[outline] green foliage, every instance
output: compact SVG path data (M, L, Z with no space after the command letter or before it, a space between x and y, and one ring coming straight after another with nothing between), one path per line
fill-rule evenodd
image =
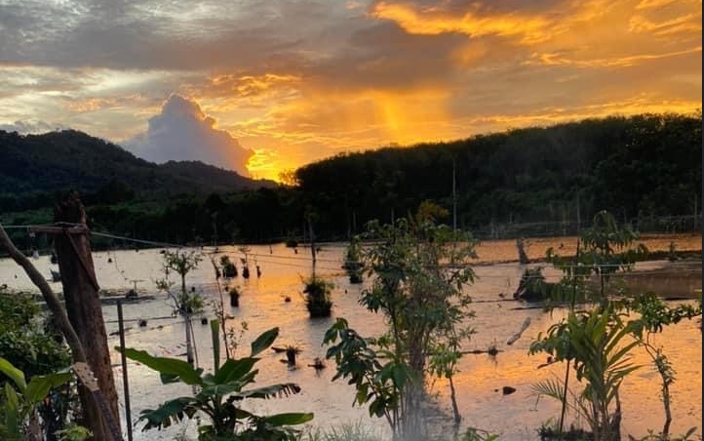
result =
M196 386L199 391L193 395L176 398L163 403L158 409L146 409L141 412L140 421L147 421L142 430L160 429L188 418L193 419L199 411L208 416L210 424L199 426L199 441L256 440L296 440L296 431L286 426L298 425L310 421L314 416L310 413L286 413L267 416L260 416L239 407L244 399L264 399L300 393L300 387L294 383L285 383L251 389L246 388L254 383L258 370L253 368L259 360L255 356L269 347L275 340L278 335L278 328L274 328L262 334L252 342L250 356L241 359L230 358L216 368L214 374L204 373L202 369L195 369L188 363L175 359L151 356L144 351L125 349L125 356L139 362L160 373L163 381L167 382L175 379L185 384ZM216 331L213 336L214 349L219 346Z
M70 186L83 192L92 228L130 236L139 232L140 238L173 243L197 242L198 238L211 238L215 227L220 239L256 242L291 239L300 241L305 207L311 204L317 213L316 234L319 239L344 240L357 233L355 225L413 211L427 200L448 211L453 207L449 176L456 165L458 227L473 230L478 237L497 235L521 236L576 233L577 214L589 220L598 210L607 209L622 219L638 218L645 223L653 216L692 215L692 201L701 199L701 112L691 115L653 114L587 120L544 128L535 127L484 135L446 143L426 143L407 148L390 148L340 155L301 167L285 181L296 186L276 186L270 181L251 181L230 172L196 162L174 162L158 165L143 161L116 146L75 131L23 136L0 131L0 214L53 206L59 193ZM51 221L50 209L45 212L40 223ZM686 227L699 231L701 224L692 223ZM206 199L217 191L221 204L214 198ZM519 223L530 223L526 229L518 229Z
M331 427L325 430L317 429L314 431L310 431L301 437L301 441L385 441L381 436L368 426L361 422L354 423L345 423L341 425Z
M353 401L353 405L369 405L369 415L377 417L385 417L395 431L399 422L399 411L402 389L412 374L406 366L394 357L393 353L384 349L374 349L373 342L362 337L354 330L350 328L347 321L343 318L338 318L334 324L327 330L324 337L323 344L332 346L327 349L326 359L334 359L337 365L337 371L332 380L348 379L348 383L355 386L357 393Z
M687 430L683 435L672 436L655 433L651 430L648 431L648 435L638 439L632 438L635 441L684 441L701 440L701 435L695 435L697 428L695 425Z
M84 441L92 436L92 432L88 429L82 426L80 426L73 424L75 425L71 425L65 429L57 431L56 434L59 438L60 441Z
M349 277L350 283L357 284L362 282L363 262L361 262L361 242L359 236L353 236L350 241L346 249L342 268L345 269Z
M30 378L36 375L47 374L68 366L71 361L70 355L66 347L60 343L61 339L55 333L46 329L48 324L40 313L40 309L31 295L19 293L8 293L0 288L0 354ZM0 386L4 381L4 377L0 374Z
M169 251L165 251L163 255L163 269L166 279L157 280L157 288L167 293L174 303L177 312L186 315L194 314L202 310L203 306L203 301L201 297L195 293L190 293L186 288L186 277L188 273L197 268L198 264L202 260L202 256L199 252L193 251L179 251L173 252ZM168 280L168 276L172 271L179 275L181 283L179 293L172 293L173 283Z
M485 430L472 427L465 429L465 431L459 439L459 441L494 441L498 439L500 435L489 432Z
M662 348L654 345L650 340L650 335L662 331L665 326L677 323L685 319L691 319L702 315L702 306L700 301L697 307L687 304L683 304L670 307L653 293L646 293L629 300L622 305L626 309L638 313L639 317L629 323L632 334L651 359L654 369L660 375L661 387L660 392L665 414L665 421L662 430L659 435L663 440L670 437L669 430L672 419L670 386L675 382L675 371L668 357L663 353Z
M627 292L611 281L611 276L620 271L630 271L634 265L648 250L642 245L630 248L639 235L627 227L621 227L610 213L601 211L595 217L591 227L583 232L579 239L577 256L565 259L548 249L548 261L563 271L563 278L557 286L561 301L571 297L572 308L566 320L552 326L545 337L540 337L531 345L531 353L542 351L549 353L558 361L567 361L568 369L563 383L551 380L536 385L536 392L562 401L563 409L569 407L588 421L595 441L614 439L619 432L620 422L619 386L622 380L636 368L628 363L629 352L638 346L644 349L650 357L661 380L661 392L666 418L661 435L667 438L672 417L670 407L671 398L669 388L675 380L675 371L666 355L649 341L649 334L662 331L663 327L702 315L701 306L681 305L669 307L653 293L641 294L628 298L613 299L613 293L623 294ZM597 299L597 307L590 312L575 313L573 309L577 296ZM586 383L584 390L577 394L568 389L569 365L572 361L577 372L577 379ZM636 312L640 316L625 323L622 319L626 312ZM567 391L573 395L574 403L567 402ZM634 338L628 343L622 341L626 336Z
M518 222L552 222L547 228L507 231L516 236L555 234L555 229L566 220L569 234L575 234L578 211L585 220L604 208L622 219L643 216L692 215L692 200L701 200L701 113L693 115L652 114L587 120L541 128L535 127L482 135L447 143L426 143L404 148L385 148L336 156L300 168L295 172L301 192L310 199L322 201L317 207L320 217L316 224L319 235L343 234L353 212L360 223L373 219L389 219L391 210L398 214L414 211L422 201L430 200L451 211L450 179L454 161L456 168L458 225L485 237L491 234L491 224L502 223L511 228Z
M4 383L4 393L0 400L0 416L2 420L0 424L0 434L5 441L22 441L30 419L39 405L47 396L50 390L66 383L72 379L71 373L67 372L56 373L45 375L34 375L27 384L24 373L11 364L7 359L0 357L0 372L12 381Z
M238 274L237 269L234 263L230 259L228 255L223 255L220 259L220 263L222 270L222 275L227 278L236 277Z
M257 188L261 185L272 187L273 181L255 181L231 172L198 162L169 162L159 165L142 160L118 146L74 130L68 130L37 135L22 135L0 131L0 145L4 146L0 154L0 184L0 188L17 195L30 192L51 192L55 190L64 191L70 188L83 192L91 192L88 203L92 204L113 203L117 201L129 200L137 194L141 196L147 195L159 198L184 193L197 193L205 196L214 191L230 191L234 188ZM0 211L6 211L9 207L0 207Z
M330 317L332 306L332 301L330 297L334 284L318 276L314 275L304 281L304 285L305 303L311 317Z
M653 333L661 332L665 326L676 324L686 319L689 320L702 315L702 306L700 301L696 306L688 304L682 304L671 306L667 304L653 292L638 295L629 300L623 305L625 309L638 313L640 317L632 322L633 332L639 338L644 338L644 332Z
M451 379L461 354L459 350L460 342L471 334L471 329L466 326L466 320L474 315L466 309L472 299L461 291L464 284L473 281L474 274L467 261L475 256L474 249L475 241L467 234L453 231L446 226L437 226L423 213L408 219L400 219L393 225L381 225L377 222L369 223L366 234L377 239L375 244L361 251L362 262L374 279L373 287L363 291L360 303L372 311L384 314L388 324L388 331L378 338L366 340L349 328L346 321L340 319L326 332L324 344L339 343L328 349L327 358L335 358L337 365L337 378L347 378L357 389L355 403L359 405L368 403L371 415L386 418L395 434L410 439L420 436L421 402L424 398L424 385L427 374Z
M67 367L71 364L71 358L67 347L63 345L61 335L50 326L50 322L41 313L38 305L30 295L19 293L8 293L0 288L0 354L26 378L30 381L41 376L51 374ZM38 393L50 396L50 399L40 401L36 407L43 420L48 421L41 429L47 437L52 432L63 427L67 423L70 413L70 408L76 403L76 392L70 385L64 384L59 388L48 391L31 391L32 396ZM3 385L9 386L16 382L0 370L0 391ZM34 383L34 387L42 383Z
M553 290L554 298L559 301L571 300L573 305L577 298L592 299L602 302L606 302L609 294L622 291L618 282L612 283L612 276L618 272L627 272L632 270L636 262L649 252L643 243L632 248L634 241L638 239L639 235L627 226L620 226L610 212L600 211L594 217L591 227L583 231L578 240L578 251L575 257L565 258L556 253L553 248L549 248L546 253L546 260L556 268L562 271L563 277L556 289ZM596 278L595 282L592 277Z
M612 304L586 312L570 312L566 319L550 327L545 336L539 335L537 340L531 344L530 353L544 352L550 355L557 361L571 361L576 371L577 380L584 383L584 389L577 396L577 404L573 407L589 423L595 441L612 441L619 432L621 414L619 396L620 385L625 377L639 367L630 363L629 352L639 344L635 341L628 342L624 339L631 333L631 326L623 322L621 314L614 310ZM563 401L565 385L550 380L537 384L536 392Z

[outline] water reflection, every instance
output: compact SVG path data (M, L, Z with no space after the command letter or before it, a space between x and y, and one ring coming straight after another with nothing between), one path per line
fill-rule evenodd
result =
M314 411L316 415L314 423L325 426L357 421L385 430L384 421L368 419L366 410L352 407L354 391L343 382L331 382L335 364L328 361L326 369L318 370L308 366L317 357L324 358L325 350L321 345L324 332L337 317L346 317L352 327L367 336L377 335L384 330L383 318L369 312L357 303L362 289L369 286L368 279L361 285L351 285L341 267L344 244L323 244L317 267L317 273L334 281L332 318L310 319L303 300L303 278L310 275L311 266L307 249L297 253L282 245L253 246L249 255L262 269L261 277L235 278L224 285L237 287L241 294L239 308L231 308L226 301L225 312L233 317L226 326L237 329L244 320L249 329L244 335L237 352L240 356L248 354L250 340L270 327L278 326L281 331L276 346L296 345L301 348L297 369L289 369L272 350L263 354L257 383L298 382L303 390L297 397L249 403L250 408L258 412ZM473 426L501 434L508 440L537 439L536 430L542 422L559 414L559 404L545 399L536 402L530 386L539 380L564 375L564 367L558 364L538 369L545 361L545 355L527 356L530 341L565 314L559 310L550 315L538 309L521 309L519 303L508 301L525 267L515 263L496 263L476 266L477 282L466 288L476 302L472 305L477 316L470 322L477 332L462 349L484 351L494 344L501 351L493 357L486 354L468 355L461 360L455 382L464 427ZM102 289L124 291L136 285L141 296L152 295L153 299L123 306L127 325L127 345L156 355L176 356L184 352L182 320L172 316L172 307L163 295L156 293L154 281L162 276L160 250L94 252L96 272ZM701 334L696 323L686 321L667 329L655 340L663 345L677 372L677 380L672 387L673 433L679 434L700 423L701 407ZM663 416L657 377L646 354L635 353L634 360L644 366L622 385L624 434L645 435L647 429L659 430ZM135 363L129 363L133 420L142 409L156 406L165 400L190 391L179 385L162 386L155 372ZM220 301L212 265L206 259L187 279L189 290L192 286L212 302ZM514 241L492 241L478 246L479 264L518 259ZM528 239L526 251L531 259L542 257L548 247L562 247L561 253L572 254L576 247L576 238ZM678 250L701 249L701 235L650 238L646 243L653 250L666 250L674 239ZM13 262L3 259L0 263L0 280L15 289L34 289L30 282ZM212 368L210 329L196 320L194 325L200 364L207 370ZM135 432L136 440L171 440L180 429L172 428L162 432ZM104 312L108 334L117 331L115 306L105 306ZM509 346L506 342L528 317L532 324L516 342ZM221 247L214 258L227 253L239 265L240 254L235 247ZM449 393L448 385L436 380L432 390L445 399ZM35 261L42 274L49 275L49 257ZM545 272L549 280L556 280L560 274L548 267ZM643 268L658 268L664 262L640 263ZM118 389L122 391L120 366L115 367ZM503 386L515 387L516 393L502 395ZM108 347L118 345L117 335L111 335ZM139 319L147 319L147 327L137 326ZM118 355L113 353L113 364L119 365ZM210 307L206 317L215 317Z

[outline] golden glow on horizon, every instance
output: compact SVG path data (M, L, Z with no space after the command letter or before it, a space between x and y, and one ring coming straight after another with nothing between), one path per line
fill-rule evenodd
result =
M198 11L192 21L181 15L178 0L167 10L139 9L146 14L157 14L144 25L158 27L154 42L146 38L142 49L136 51L127 35L123 46L115 29L115 50L108 63L87 53L61 52L61 63L41 57L54 46L44 45L40 31L34 40L18 43L17 52L36 56L0 61L0 128L24 127L27 132L70 127L129 146L130 141L145 135L150 119L157 117L170 94L189 98L213 124L200 124L200 131L226 130L243 148L255 152L245 167L254 177L279 180L279 173L337 154L389 146L464 139L477 134L535 125L542 126L589 118L652 112L691 113L701 108L701 0L560 0L548 2L453 2L445 0L351 0L319 4L313 31L289 26L293 19L309 13L295 5L280 10L275 4L267 5L267 19L240 34L234 24L250 24L252 17L245 14L242 22L229 22L228 11L237 17L239 5L219 12L216 3ZM218 18L206 38L191 33L207 18ZM189 22L171 32L162 22L171 16ZM73 35L70 23L64 35Z

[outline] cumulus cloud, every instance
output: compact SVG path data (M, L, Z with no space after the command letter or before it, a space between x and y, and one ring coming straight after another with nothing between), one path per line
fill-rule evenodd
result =
M162 163L170 160L185 161L197 160L208 164L235 171L244 176L250 176L247 166L248 161L255 154L252 150L245 148L225 130L216 129L216 120L204 113L198 103L177 95L172 95L164 104L159 114L149 119L148 130L127 141L124 146L140 157L153 162Z

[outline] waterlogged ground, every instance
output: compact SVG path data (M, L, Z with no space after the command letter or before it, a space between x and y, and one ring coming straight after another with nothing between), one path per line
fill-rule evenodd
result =
M242 292L239 308L225 308L232 317L227 326L237 328L245 321L248 327L241 340L240 355L247 355L249 342L264 330L277 326L281 329L276 345L295 344L302 349L296 370L281 362L282 354L266 351L259 364L258 385L265 385L276 382L297 382L303 391L295 397L252 402L248 408L263 413L301 411L315 412L314 426L323 428L356 421L385 433L385 422L368 418L366 410L352 407L354 391L342 381L332 382L334 363L319 373L307 365L316 357L323 357L326 349L321 346L324 331L339 317L344 317L363 335L377 335L385 328L382 317L368 312L358 304L359 293L369 284L350 285L340 266L344 247L340 244L326 244L319 256L317 272L335 282L333 318L311 320L302 299L302 278L310 274L309 250L299 247L298 254L282 245L252 247L249 257L253 277L245 281L241 277L231 280ZM501 352L493 358L485 354L464 356L455 380L464 427L472 426L503 435L501 439L512 441L537 439L536 429L543 423L559 415L559 405L544 398L537 402L530 388L541 379L564 377L564 366L537 367L546 361L544 355L528 356L528 348L532 339L565 315L563 311L556 311L551 315L506 299L510 298L525 267L515 263L489 263L516 259L514 241L491 241L478 246L477 283L466 288L473 298L476 317L470 322L477 332L463 348L485 350L494 343ZM102 288L109 291L125 291L136 284L141 296L153 298L124 305L127 345L161 356L179 356L185 352L183 322L172 316L172 307L163 295L156 292L154 280L162 277L160 250L94 252L96 273ZM677 380L672 387L673 433L678 435L693 426L702 426L701 332L697 322L686 321L668 328L656 338L675 367ZM644 365L624 382L622 389L624 435L645 436L648 429L660 430L664 420L657 375L644 353L633 353L634 362ZM189 393L189 389L178 385L161 386L157 375L143 366L129 361L128 368L132 421L136 421L141 410L154 407L166 400ZM693 289L701 288L701 279L694 276L691 263L658 261L639 264L637 270L667 270L667 282L657 285L658 277L641 278L639 288L668 287L671 296L690 297ZM190 276L187 283L212 303L219 299L212 266L208 256ZM531 258L543 257L546 249L552 246L567 255L575 252L575 238L529 239L527 252ZM666 251L673 240L679 251L701 249L701 236L645 237L648 248ZM14 289L34 290L31 283L13 262L0 259L0 282ZM200 365L207 369L212 367L210 332L197 318L194 323ZM172 440L184 427L175 427L162 431L141 432L138 422L134 440ZM118 346L116 306L106 304L104 311L110 347ZM517 331L526 318L531 318L531 325L517 342L509 346L505 341ZM439 380L432 388L443 405L447 403L448 386ZM122 370L118 353L112 354L118 390L122 391ZM33 262L48 277L52 266L46 256ZM234 247L220 247L218 255L226 253L238 260L241 255ZM502 386L511 386L517 391L510 395L501 395ZM558 273L548 268L545 272L549 279L556 280ZM258 279L253 267L258 264L263 274ZM139 319L147 319L147 327L137 326ZM52 284L55 290L60 291L60 284ZM194 428L191 424L187 430L192 435ZM204 316L213 318L211 309ZM283 302L288 295L292 302Z

